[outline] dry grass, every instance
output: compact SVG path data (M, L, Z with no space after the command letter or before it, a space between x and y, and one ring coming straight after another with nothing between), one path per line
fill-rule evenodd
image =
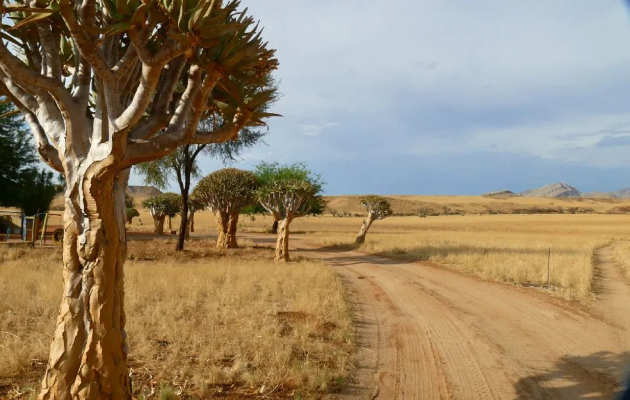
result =
M130 260L126 266L126 303L131 351L130 361L136 394L141 398L202 398L232 395L245 396L252 395L312 397L339 389L351 369L350 354L353 347L353 331L341 284L332 270L318 262L302 261L284 265L273 264L269 250L248 248L230 252L213 249L213 242L193 241L185 255L171 253L174 243L151 241L130 244ZM27 399L42 374L61 292L59 252L51 249L19 250L0 248L0 397L20 393Z
M630 241L626 240L616 242L613 248L613 254L614 260L624 271L627 278L630 279Z
M547 281L548 248L552 248L550 284L546 289L564 297L583 300L590 296L593 271L592 260L593 250L615 238L629 237L630 217L615 215L497 215L493 216L459 216L426 218L410 217L392 217L375 223L361 250L408 261L430 261L442 264L452 269L490 280L544 287ZM354 238L361 225L361 218L334 218L327 217L299 220L295 221L295 229L302 229L312 233L309 239L323 245L332 245L354 248Z

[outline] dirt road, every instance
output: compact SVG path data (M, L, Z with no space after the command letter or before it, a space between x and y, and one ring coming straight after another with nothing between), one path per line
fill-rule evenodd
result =
M536 290L489 282L462 275L428 263L406 263L353 251L344 252L310 248L300 241L295 244L301 255L324 260L335 268L348 283L353 297L358 328L359 366L356 381L350 389L350 398L415 399L611 399L619 392L630 358L630 290L609 259L609 249L602 249L597 256L599 261L595 300L586 306L553 298Z

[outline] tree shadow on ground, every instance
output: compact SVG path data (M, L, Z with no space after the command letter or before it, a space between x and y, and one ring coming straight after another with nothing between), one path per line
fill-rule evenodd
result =
M519 380L515 385L518 400L549 399L597 399L601 400L616 399L622 394L623 388L621 383L626 384L625 378L620 384L617 377L622 376L627 376L628 368L630 361L630 352L617 353L607 352L599 352L586 356L566 356L556 363L550 371L543 367L539 372Z

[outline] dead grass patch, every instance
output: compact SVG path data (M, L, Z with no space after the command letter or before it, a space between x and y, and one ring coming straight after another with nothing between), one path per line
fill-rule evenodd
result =
M271 250L247 248L231 251L216 250L211 243L191 241L185 254L174 253L174 242L130 242L129 255L133 259L126 264L126 308L131 351L130 366L137 398L178 398L247 397L251 396L312 398L337 390L351 372L351 355L353 348L353 331L342 285L332 270L320 262L300 261L284 265L273 263ZM44 370L61 291L60 251L51 249L21 250L0 248L0 398L28 398L34 394Z

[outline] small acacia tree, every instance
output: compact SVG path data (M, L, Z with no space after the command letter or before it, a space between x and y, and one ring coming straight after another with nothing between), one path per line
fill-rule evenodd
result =
M174 193L164 193L147 199L143 201L142 206L148 209L153 218L154 224L154 234L163 235L164 231L164 224L167 217L171 218L177 215L181 209L181 197Z
M32 132L42 160L66 178L63 253L63 295L40 395L40 399L130 399L132 395L127 359L128 349L125 327L123 266L126 257L125 210L124 198L131 166L164 157L183 145L225 142L236 137L241 129L248 126L261 126L270 115L261 110L274 94L267 91L254 93L249 89L256 83L264 84L264 79L278 64L273 52L262 39L255 20L240 8L240 1L122 0L44 0L38 1L8 0L3 3L0 48L0 92L22 112ZM199 129L199 122L215 114L223 122L211 130Z
M225 168L210 174L200 181L193 191L194 196L215 213L218 234L217 247L222 248L237 248L236 234L239 216L242 210L256 201L255 192L258 187L257 178L250 172L232 168Z
M368 211L368 215L363 222L361 229L356 239L356 244L363 244L368 231L374 221L383 219L392 214L391 206L388 200L383 197L375 195L370 195L362 198L360 202Z
M285 262L289 261L289 227L293 219L309 214L312 207L316 204L323 209L325 207L323 199L320 195L322 188L322 184L315 184L305 179L301 180L295 179L282 179L269 181L258 189L257 194L258 200L267 211L272 214L275 220L281 221L278 232L278 237L276 245L276 261Z

